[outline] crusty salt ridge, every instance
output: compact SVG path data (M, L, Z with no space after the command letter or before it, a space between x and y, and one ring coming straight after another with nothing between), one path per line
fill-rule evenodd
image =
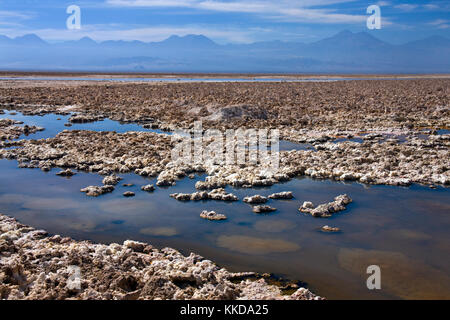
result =
M122 179L122 178L114 174L109 176L108 176L103 179L102 183L105 185L112 185L114 186L118 184Z
M87 196L97 197L104 194L113 192L115 188L113 187L115 186L107 185L105 186L89 186L80 190L82 192L86 193Z
M303 175L315 178L354 181L370 184L382 184L407 186L413 183L450 185L450 172L447 165L450 154L450 135L430 135L438 128L448 128L450 116L449 79L418 79L414 80L399 80L341 81L329 83L189 83L152 85L148 84L111 84L47 86L37 83L18 88L7 82L0 82L0 103L4 109L16 109L26 114L40 115L53 112L67 113L67 105L71 105L70 110L91 117L105 117L122 122L136 122L148 127L164 130L191 129L194 121L203 120L203 129L212 128L222 130L240 128L278 128L282 139L296 142L313 144L316 149L280 152L280 169L272 175L266 175L262 166L223 166L219 168L208 162L196 168L172 163L168 153L172 148L168 137L152 137L146 134L104 135L82 132L61 135L41 142L19 142L25 147L21 150L0 150L0 157L19 160L19 167L39 167L45 170L64 163L80 170L92 171L107 175L113 172L133 172L145 176L158 176L157 186L173 186L179 178L200 170L207 171L208 177L195 185L200 190L213 189L231 185L239 187L268 186ZM331 143L337 138L362 137L363 143L348 142ZM403 135L407 141L401 144L395 139L381 139L380 135ZM206 119L218 114L226 115L227 121ZM418 137L427 128L427 141ZM151 150L151 142L158 147ZM76 140L81 151L74 146ZM105 153L101 148L109 149Z
M265 197L260 195L253 195L255 196L251 196L245 197L243 201L250 204L258 204L265 203L269 200Z
M125 173L132 172L144 176L158 176L157 186L174 186L177 180L196 172L206 172L207 176L204 181L198 181L195 186L200 190L223 188L227 185L238 187L270 186L277 183L287 181L297 176L305 175L313 178L355 181L370 184L382 184L407 186L413 183L432 184L450 184L450 171L446 168L450 154L450 135L431 136L426 140L413 138L402 144L387 141L382 143L369 140L363 143L349 142L332 143L328 142L316 144L317 151L305 150L280 152L280 168L275 172L271 172L261 164L240 166L236 165L217 164L206 162L200 165L188 165L180 161L171 161L171 151L175 144L167 135L144 132L132 132L121 134L110 132L76 131L62 131L54 138L38 140L23 140L16 142L21 148L0 151L0 158L17 159L21 168L40 168L47 171L54 167L70 168L108 175L114 172Z
M327 225L325 226L324 226L320 229L324 232L339 232L341 231L340 228L336 227L331 227Z
M282 295L280 288L266 283L264 279L249 281L248 276L255 276L255 273L232 273L193 253L186 257L174 249L166 248L159 250L148 244L128 240L121 244L95 244L85 241L77 241L57 235L50 237L45 231L37 230L19 223L14 219L0 214L0 299L14 300L19 299L78 299L123 300L178 299L183 300L196 299L262 299L301 300L322 299L303 287L290 295ZM80 268L80 289L74 288L68 279L73 275L74 267ZM237 279L245 279L236 284Z
M41 127L24 125L25 126L17 126L23 124L23 122L15 120L7 119L0 119L0 147L2 147L3 141L7 141L11 142L13 140L18 139L21 135L26 134L33 134L39 131L44 131L45 129Z
M56 175L64 177L70 177L74 175L75 175L77 174L70 169L65 169L67 170L63 170L57 173L56 174Z
M209 211L205 210L201 212L200 217L204 219L215 221L225 220L227 219L226 215L221 214L217 213L214 211Z
M293 193L290 191L285 192L275 193L268 196L269 199L276 199L285 200L289 200L294 198Z
M334 201L329 203L319 205L315 208L312 202L304 202L302 206L299 209L300 212L311 214L314 217L325 218L329 217L338 212L346 210L347 205L352 202L351 198L345 194L335 197Z
M105 117L100 115L80 114L74 114L69 118L69 122L72 123L86 123L99 121L104 120Z
M208 192L205 191L192 193L193 194L177 193L172 194L169 196L179 201L195 201L208 200L227 201L229 202L238 201L238 197L233 194L227 192L222 188L218 188Z
M265 205L257 205L259 206L254 206L252 210L253 210L254 213L258 213L259 214L273 212L277 210L278 209Z
M77 112L81 114L105 116L113 120L129 122L133 121L148 124L161 123L165 127L189 128L192 121L203 119L206 127L245 128L267 128L268 121L275 128L291 129L297 133L300 129L361 130L382 129L404 131L413 128L436 128L448 126L449 90L450 79L431 79L391 80L374 80L303 83L172 83L154 84L87 82L62 81L49 83L34 81L22 82L0 81L0 102L4 109L15 109L31 114L41 114L51 112ZM222 114L227 121L211 119L217 114Z
M155 188L153 184L149 184L149 185L142 186L141 189L143 191L147 192L151 192L155 191Z

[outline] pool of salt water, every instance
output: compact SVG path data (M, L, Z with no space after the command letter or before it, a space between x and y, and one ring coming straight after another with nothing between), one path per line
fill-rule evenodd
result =
M49 114L34 116L23 115L22 113L17 111L3 110L5 114L0 114L0 119L8 119L22 121L24 125L43 127L45 130L27 136L23 135L20 139L30 140L31 139L35 140L48 138L56 136L59 133L64 130L80 130L103 131L115 131L118 133L123 133L133 131L137 131L161 133L169 134L170 133L155 129L147 129L137 124L129 123L121 123L107 119L98 122L82 123L71 123L70 128L63 125L69 123L69 119L71 115L65 115Z
M433 190L424 186L414 185L407 188L388 186L368 186L360 184L301 178L267 188L242 189L226 188L242 200L244 196L256 194L266 195L281 191L293 191L295 199L290 201L270 200L268 204L278 209L275 213L264 215L253 214L250 206L241 201L231 203L215 201L193 202L179 202L169 197L172 192L195 192L195 182L205 178L183 179L172 188L159 188L153 193L141 192L140 186L150 183L155 183L155 179L144 178L133 174L122 174L123 179L113 193L96 198L87 197L80 189L89 185L101 185L102 176L81 172L70 178L55 176L58 168L46 173L38 169L18 169L16 161L0 160L0 212L18 218L21 222L57 234L104 243L119 242L129 239L148 242L158 247L172 246L185 254L196 252L233 271L270 272L287 278L301 280L308 288L330 299L384 299L433 298L450 299L450 235L448 231L450 224L450 189L441 187ZM331 201L336 196L345 192L355 200L347 210L327 219L317 219L297 211L303 201L311 201L317 204ZM60 116L29 117L18 114L28 124L44 126L48 134L67 128L62 125L67 120ZM382 291L369 291L366 286L366 270L369 265L380 265L382 274ZM228 215L228 220L219 222L205 221L198 216L202 210L211 210ZM82 125L89 129L100 128L106 123L111 125L108 130L124 132L129 124L122 125L106 121ZM325 224L343 229L338 233L324 233L319 230ZM135 198L126 198L121 195L128 190L137 193ZM133 187L123 187L122 183L132 183ZM42 133L28 136L35 139ZM7 114L1 118L15 118ZM77 124L68 129L79 129Z

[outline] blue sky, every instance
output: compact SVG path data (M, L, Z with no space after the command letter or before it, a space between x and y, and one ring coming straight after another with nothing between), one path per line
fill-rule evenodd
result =
M244 43L273 40L308 42L316 41L346 29L354 32L367 31L383 40L393 43L402 43L434 35L442 35L450 38L450 1L409 1L307 0L280 0L274 1L258 0L94 0L0 0L0 34L14 37L29 33L34 33L49 41L75 40L87 35L97 41L110 40L126 40L159 41L172 35L203 34L220 43ZM82 30L66 30L66 8L73 4L80 6L82 14ZM367 7L373 4L380 5L382 12L382 30L370 30L366 29Z

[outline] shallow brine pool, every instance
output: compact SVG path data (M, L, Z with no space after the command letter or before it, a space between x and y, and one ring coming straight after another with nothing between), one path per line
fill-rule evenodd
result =
M441 187L436 189L415 185L407 188L388 186L367 186L362 184L312 180L308 178L297 179L267 188L241 189L226 188L230 192L236 194L241 201L231 203L215 201L195 202L180 202L170 198L169 194L177 192L195 193L195 182L205 177L187 178L178 182L176 186L167 189L159 188L152 194L140 190L140 186L157 181L132 174L120 175L124 178L113 193L96 198L88 197L79 190L89 185L101 185L103 176L81 172L70 178L63 178L55 175L59 168L46 173L38 169L18 169L16 161L0 160L0 212L18 218L21 222L50 232L79 239L107 243L131 239L147 242L159 247L170 246L184 253L195 252L233 271L251 271L266 272L301 281L316 293L329 299L432 298L450 299L450 189ZM66 128L67 117L49 115L42 117L25 117L20 114L13 116L6 113L0 117L23 120L26 124L44 126L47 130L27 137L35 139L52 136L65 129L113 130L119 132L143 129L136 125L122 125L109 120ZM301 213L297 210L305 200L318 204L332 201L335 196L345 193L353 199L347 210L327 219L318 219ZM266 216L252 213L252 207L242 202L244 196L257 194L266 195L282 191L293 191L295 200L271 200L267 203L279 210ZM381 290L369 291L365 282L369 276L365 271L369 265L381 266ZM199 216L202 210L211 210L228 215L228 220L219 222L203 220ZM342 229L340 233L323 233L319 229L326 225ZM133 191L137 195L132 198L122 197L124 191ZM121 184L135 184L126 188Z

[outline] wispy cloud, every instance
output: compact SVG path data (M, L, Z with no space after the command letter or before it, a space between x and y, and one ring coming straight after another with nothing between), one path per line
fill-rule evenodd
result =
M18 19L23 20L28 19L32 17L32 15L25 13L17 11L8 11L0 10L0 20Z
M439 9L439 6L435 4L424 4L423 7L428 10L435 10Z
M400 10L405 11L412 11L419 7L419 5L417 4L405 4L407 3L403 4L395 5L394 7Z
M429 23L429 25L435 26L436 28L441 29L446 29L450 28L450 20L442 19L438 19Z
M17 11L12 11L0 10L0 26L4 27L15 28L19 28L23 26L21 22L25 20L33 18L31 14L30 14Z
M398 9L405 12L420 11L438 11L443 12L448 11L450 10L450 6L448 3L444 3L444 1L440 1L442 2L431 2L423 4L416 4L406 3L395 5L394 4L394 8Z
M375 4L381 7L382 6L388 6L392 4L388 1L379 1Z
M243 13L250 13L259 15L274 20L315 23L359 23L365 20L367 16L361 15L347 14L339 12L337 8L327 8L327 6L345 3L353 2L357 0L282 0L278 1L258 0L239 0L231 1L209 0L106 0L106 4L118 7L177 7L216 12Z

